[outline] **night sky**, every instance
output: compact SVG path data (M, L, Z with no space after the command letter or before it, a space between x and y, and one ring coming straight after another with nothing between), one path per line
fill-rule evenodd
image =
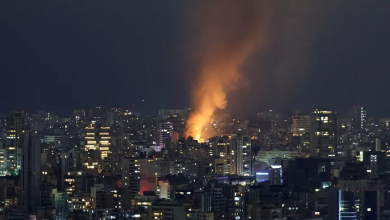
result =
M72 109L91 107L98 104L130 108L136 103L136 109L154 113L161 108L184 108L190 106L190 90L197 72L191 54L198 31L189 17L203 1L180 1L176 0L152 1L121 0L117 1L99 0L13 1L0 1L0 46L1 100L0 111L4 112L16 108L31 111L46 109L69 114ZM365 0L343 1L336 0L324 1L303 0L293 6L281 3L273 7L275 11L269 23L267 47L250 57L242 68L245 86L229 96L229 111L249 113L268 108L301 108L308 111L319 105L344 113L355 104L365 105L369 116L390 116L390 107L388 86L390 79L390 1L369 1Z

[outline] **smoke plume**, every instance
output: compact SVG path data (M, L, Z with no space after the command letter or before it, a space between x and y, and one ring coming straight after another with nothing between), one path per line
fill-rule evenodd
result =
M265 3L258 0L253 0L239 1L235 0L213 1L204 1L195 11L194 20L199 30L199 35L196 41L196 62L199 67L197 76L198 76L192 95L192 101L193 109L187 122L186 136L190 135L196 139L204 138L202 135L204 127L209 123L211 118L216 110L225 108L228 102L227 93L237 88L238 84L245 85L240 73L240 68L247 58L261 48L267 40L267 20L270 16L266 15L271 12Z

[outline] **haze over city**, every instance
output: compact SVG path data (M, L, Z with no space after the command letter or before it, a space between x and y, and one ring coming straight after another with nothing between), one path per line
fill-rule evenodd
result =
M5 82L18 82L19 88L15 91L12 83L6 83L0 89L3 94L1 109L3 113L13 108L29 110L49 109L66 113L75 108L84 108L96 105L131 107L145 99L143 110L153 113L160 108L183 108L191 106L191 89L195 83L198 65L193 56L197 41L201 31L194 18L198 11L204 10L204 1L131 1L109 2L99 0L78 2L72 1L38 2L25 2L21 5L14 1L1 2L1 9L0 71ZM274 2L265 2L259 23L267 26L262 32L266 44L246 60L242 73L244 77L238 83L246 83L244 87L233 91L228 106L232 111L254 113L261 109L289 107L311 110L318 106L324 106L347 113L350 106L356 103L363 104L370 108L372 114L378 117L389 111L389 103L381 103L380 107L374 100L385 100L389 65L386 58L390 52L389 33L386 22L389 18L387 11L390 3L385 2L349 1L302 1L298 3Z
M390 19L390 1L345 1L219 0L151 1L58 0L54 1L0 1L0 72L2 77L0 105L0 220L218 220L390 220L390 105L387 99L390 63L390 30L387 23Z

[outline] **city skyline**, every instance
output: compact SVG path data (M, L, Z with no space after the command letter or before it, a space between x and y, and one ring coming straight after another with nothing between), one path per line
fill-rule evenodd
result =
M390 64L390 30L386 23L390 18L390 1L377 2L362 0L349 1L329 0L325 1L215 0L157 1L58 0L54 1L0 1L0 72L2 77L0 105L0 220L264 220L381 220L390 219L390 106L387 98Z

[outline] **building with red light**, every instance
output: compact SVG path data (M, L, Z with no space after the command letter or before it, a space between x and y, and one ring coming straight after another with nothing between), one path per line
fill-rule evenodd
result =
M156 195L157 193L157 176L155 163L155 159L151 158L143 158L145 159L140 159L139 158L138 163L140 170L140 196L141 194L142 196L145 191L153 191Z

